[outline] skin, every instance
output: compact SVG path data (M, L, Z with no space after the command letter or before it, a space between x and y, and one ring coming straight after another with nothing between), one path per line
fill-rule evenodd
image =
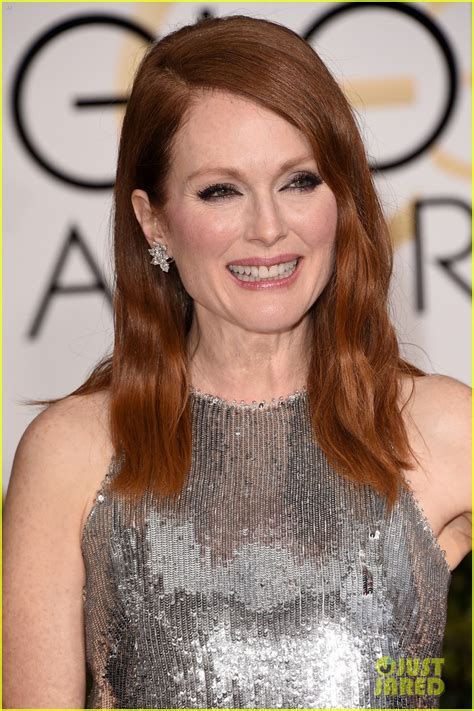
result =
M269 399L295 391L306 382L309 327L308 312L326 284L332 271L337 217L336 199L325 183L304 191L299 189L308 182L296 180L303 170L318 174L318 168L308 141L300 131L275 114L241 98L223 93L207 94L194 106L175 143L171 173L168 182L169 198L164 214L154 212L144 191L135 189L132 196L133 207L149 244L160 241L167 245L169 254L174 257L183 285L194 300L195 314L189 345L191 380L195 386L228 399ZM254 290L240 288L225 267L234 260L252 257L271 257L293 252L303 257L298 280L283 288ZM233 186L226 196L204 201L198 194L209 185L224 182ZM238 178L214 166L221 166L239 172ZM292 160L293 167L282 170L281 165ZM203 171L199 176L190 177L194 172Z
M135 190L131 196L135 214L150 245L159 240L167 245L169 255L174 257L182 282L194 300L195 316L190 335L191 379L195 386L229 400L269 399L292 392L306 381L309 330L307 313L328 281L333 263L337 210L335 196L325 183L304 194L288 187L295 173L307 169L318 172L308 141L300 131L275 114L243 98L216 91L193 106L189 119L180 130L173 152L173 168L169 178L169 200L162 215L154 211L144 190ZM419 462L403 472L444 551L451 569L471 550L471 491L470 458L471 388L455 379L437 375L417 379L413 396L410 400L411 380L400 380L400 406L409 401L403 413L410 443ZM240 288L227 274L226 263L249 256L270 256L291 251L304 257L298 281L287 288L252 291ZM198 193L209 185L224 182L233 185L231 196L204 203ZM310 159L295 163L290 171L280 171L281 163L307 155ZM221 167L238 171L238 180ZM198 177L189 178L190 174L206 169Z
M234 97L217 97L213 104L199 105L177 142L167 219L152 213L146 194L136 190L131 198L148 243L160 239L169 245L185 285L196 303L196 319L191 333L192 383L227 399L265 399L292 392L304 383L308 308L317 299L329 275L336 216L335 198L324 184L306 193L287 188L296 169L317 167L311 160L281 173L278 164L308 148L302 135L276 117ZM37 416L25 432L17 450L4 509L3 586L3 708L84 708L85 699L85 646L83 629L82 592L86 574L79 544L83 527L112 455L108 418L108 393L69 397ZM452 377L436 375L415 379L415 391L403 412L409 440L421 463L405 473L441 547L446 550L446 563L452 571L471 548L471 422L471 388ZM262 292L240 290L230 281L224 265L239 257L280 254L292 250L305 256L297 289ZM227 176L214 174L184 186L183 176L203 159L240 168L241 179L225 179L238 187L239 196L216 204L202 203L195 191ZM400 408L408 401L412 383L400 380Z
M414 470L404 470L403 474L411 487L416 501L423 511L440 546L444 551L449 568L453 570L472 549L472 474L471 451L472 429L472 392L470 387L456 379L442 375L431 375L414 379L414 395L409 399L412 388L411 380L405 379L400 380L400 407L407 403L403 411L403 416L410 444L420 464L414 463Z

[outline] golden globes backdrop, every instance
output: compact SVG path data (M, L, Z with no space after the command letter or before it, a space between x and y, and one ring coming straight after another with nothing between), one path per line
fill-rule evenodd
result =
M14 452L22 432L36 412L19 404L20 399L61 396L78 386L96 361L113 343L110 298L109 217L120 126L133 73L149 41L205 15L245 14L272 19L295 30L315 48L336 76L355 108L392 233L396 256L390 308L406 356L428 371L448 374L470 383L470 315L471 263L470 202L471 10L470 3L69 3L3 3L4 306L4 467L6 488Z

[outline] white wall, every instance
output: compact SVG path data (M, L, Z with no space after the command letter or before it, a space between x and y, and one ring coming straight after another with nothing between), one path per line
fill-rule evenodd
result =
M4 485L6 489L15 447L34 411L17 403L22 398L54 397L75 389L112 341L111 310L83 249L88 250L102 279L108 280L107 251L111 189L93 189L73 184L52 174L50 169L82 183L111 183L114 174L122 106L76 107L76 99L126 96L132 74L146 44L145 36L160 36L208 11L216 15L240 13L273 19L306 36L311 26L343 3L3 3L4 267ZM376 176L396 248L396 269L393 282L393 315L406 355L426 370L448 374L470 383L471 371L470 301L471 267L470 234L471 19L469 3L415 3L415 16L408 16L405 2L396 9L375 5L341 12L325 22L309 39L343 85L358 111L369 154L378 164L392 163L413 152L430 137L446 107L452 83L443 51L454 56L457 96L443 131L420 155L395 168L388 168ZM92 286L91 291L53 293L34 337L30 330L52 281L62 249L69 243L69 251L55 282L59 287ZM40 159L33 157L19 136L18 118L13 115L13 93L23 59L33 53L20 87L19 118ZM39 47L36 43L56 26L76 18L80 24L58 33ZM85 16L108 15L108 23L83 23ZM142 28L142 33L110 22L128 21Z

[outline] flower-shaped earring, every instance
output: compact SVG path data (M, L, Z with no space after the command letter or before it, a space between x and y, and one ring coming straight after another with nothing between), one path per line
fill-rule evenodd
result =
M169 270L169 264L173 262L175 259L167 254L167 248L165 244L160 242L156 242L148 251L152 257L151 264L160 266L163 271L168 272ZM158 218L154 217L153 222L153 226L155 233L157 230L157 219Z
M152 255L151 265L159 265L163 271L168 272L169 270L169 264L173 262L175 259L167 254L167 247L162 243L157 242L153 246L153 247L148 250L149 254Z

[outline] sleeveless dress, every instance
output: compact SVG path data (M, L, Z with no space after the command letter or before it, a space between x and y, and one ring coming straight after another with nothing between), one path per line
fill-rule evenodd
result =
M312 435L307 391L303 389L285 398L259 403L229 402L192 388L190 392L192 419L192 462L184 488L176 498L158 498L147 491L135 505L109 491L109 484L120 468L113 459L85 523L81 542L86 574L83 596L87 668L93 680L86 708L439 708L439 691L426 684L441 671L422 666L442 657L448 593L451 577L446 558L426 518L411 493L403 489L390 515L383 498L369 486L351 482L334 472ZM390 676L388 688L380 685Z

